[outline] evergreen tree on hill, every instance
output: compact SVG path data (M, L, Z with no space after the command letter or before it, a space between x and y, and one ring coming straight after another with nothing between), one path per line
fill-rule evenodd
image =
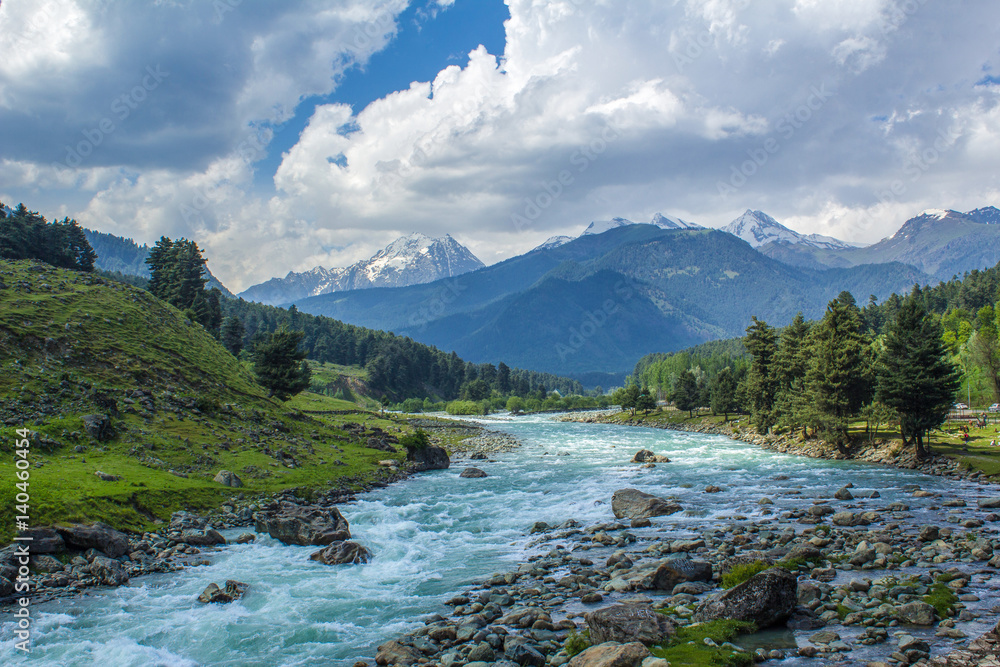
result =
M672 396L672 399L676 408L681 411L689 411L689 416L693 416L693 410L699 406L701 396L696 377L690 370L685 370L677 378Z
M245 334L245 330L242 322L238 317L230 316L225 321L222 327L221 334L221 342L234 356L238 357L243 348L243 341Z
M745 385L746 397L753 421L759 433L766 434L775 421L774 410L777 392L777 385L773 365L774 357L777 351L776 331L766 323L753 317L753 323L747 328L743 343L752 359Z
M728 414L738 409L737 394L737 380L731 368L727 367L718 372L711 385L711 407L714 414L724 413L724 419L728 422Z
M292 331L282 328L269 335L253 352L254 373L259 383L269 391L269 395L284 401L309 387L312 372L305 361L306 352L298 349L304 335L303 331Z

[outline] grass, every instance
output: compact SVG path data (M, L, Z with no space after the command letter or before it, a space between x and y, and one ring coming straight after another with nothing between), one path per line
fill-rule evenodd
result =
M929 604L935 608L940 618L944 619L949 618L954 609L954 605L960 600L950 588L943 583L939 582L931 585L929 593L923 597L923 601Z
M30 525L98 521L136 531L150 529L179 509L208 510L239 494L247 498L291 488L308 493L336 486L354 488L388 474L377 461L405 456L364 448L365 432L375 428L402 436L414 430L403 420L360 410L356 404L307 391L284 403L268 398L251 373L198 324L188 322L178 310L133 287L37 263L0 261L0 506L13 507L15 495L14 439L17 428L34 432L29 458ZM100 443L86 434L80 416L93 413L112 414L116 437ZM222 468L237 473L246 486L235 491L212 480ZM123 477L120 481L104 482L95 475L96 470ZM11 539L14 527L7 522L0 526L0 539ZM343 428L348 422L362 425L360 437ZM146 393L141 398L129 395L138 388Z
M716 665L722 667L745 667L753 664L752 655L746 652L737 652L720 645L726 642L730 642L740 635L756 633L756 626L752 623L730 620L718 620L705 623L695 624L680 628L671 640L665 644L651 649L652 655L665 659L674 667L701 667L709 665ZM711 639L717 646L705 645L705 638Z
M768 569L772 566L763 561L758 560L750 563L742 564L734 566L731 570L722 576L721 583L721 587L727 589L732 588L747 581L754 576Z
M585 650L591 646L589 635L589 630L585 630L581 633L577 633L574 629L569 634L564 643L564 648L567 654L572 658Z

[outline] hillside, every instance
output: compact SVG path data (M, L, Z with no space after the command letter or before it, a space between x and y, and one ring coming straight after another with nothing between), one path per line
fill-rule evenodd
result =
M503 360L561 375L628 370L650 350L674 351L714 338L740 335L754 314L779 324L789 322L798 310L813 318L842 290L849 290L863 300L871 293L881 298L931 279L912 267L894 264L817 271L789 266L762 255L735 236L716 230L665 230L649 225L626 225L595 235L586 235L556 247L542 248L454 280L395 290L372 290L314 297L298 303L303 311L323 314L360 325L387 329L459 354L473 361Z
M307 489L357 483L377 477L375 461L392 456L363 447L359 438L339 428L346 420L397 431L401 426L370 414L309 416L295 408L304 403L315 409L355 410L354 404L309 394L283 405L269 398L247 370L199 325L188 322L179 311L142 290L87 274L29 261L0 261L0 412L3 456L0 474L14 479L13 445L16 428L31 430L31 524L44 525L59 521L105 521L119 527L140 530L178 510L211 507L232 496L232 490L212 480L222 468L242 477L248 495L296 487ZM81 417L96 414L106 416L111 429L88 428ZM13 484L0 488L0 501L12 507ZM94 474L99 471L122 479L106 482ZM10 538L11 525L2 527L0 538Z

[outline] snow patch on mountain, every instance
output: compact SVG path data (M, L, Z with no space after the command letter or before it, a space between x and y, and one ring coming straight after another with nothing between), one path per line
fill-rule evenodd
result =
M563 245L573 240L573 237L560 235L561 236L553 236L549 238L544 242L538 246L532 249L532 251L552 249Z
M600 234L613 229L636 224L650 224L665 229L704 229L701 225L685 221L679 218L663 215L657 212L653 217L650 223L636 223L625 218L617 217L604 221L594 221L585 229L581 236Z
M855 245L832 237L816 234L805 235L790 229L780 224L772 217L761 211L755 211L748 209L741 216L725 227L721 229L740 238L756 248L772 242L777 242L804 245L816 248L831 249L844 249L858 246Z
M249 288L240 294L241 298L274 305L288 303L306 297L333 292L380 287L399 287L430 282L443 278L456 276L484 267L483 263L465 247L449 235L439 238L432 238L419 233L414 233L394 241L369 259L360 261L348 267L327 269L319 266L304 272L290 272L283 278L275 278Z

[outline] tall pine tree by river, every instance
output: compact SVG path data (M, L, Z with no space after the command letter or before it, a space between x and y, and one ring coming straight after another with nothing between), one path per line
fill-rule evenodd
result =
M914 446L918 457L925 457L924 437L930 429L938 427L944 422L960 384L960 370L950 361L947 349L942 337L943 329L940 321L929 314L915 293L905 299L888 327L880 360L876 368L877 397L880 402L896 410L899 416L901 432L905 444Z

